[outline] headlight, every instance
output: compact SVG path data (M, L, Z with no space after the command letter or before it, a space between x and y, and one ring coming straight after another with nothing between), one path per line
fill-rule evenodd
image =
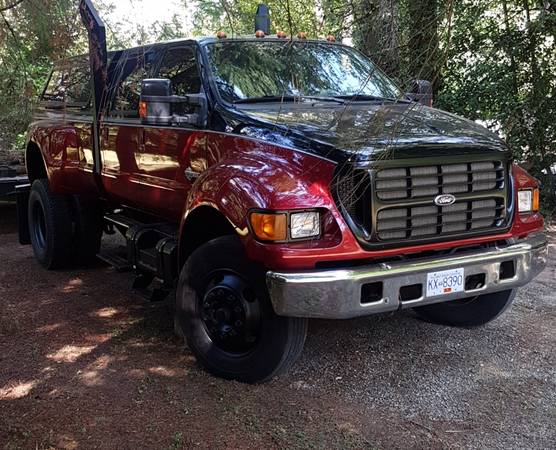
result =
M518 191L518 209L519 213L528 213L535 212L539 210L539 191L536 187L535 189L524 189Z
M298 239L312 237L320 235L320 214L317 212L303 212L299 213L292 213L290 216L290 234L292 239Z
M298 240L307 239L319 236L321 232L320 227L320 213L316 211L293 212L280 212L263 211L259 212L252 212L250 215L251 228L258 239L262 241L282 242L286 242L290 240Z

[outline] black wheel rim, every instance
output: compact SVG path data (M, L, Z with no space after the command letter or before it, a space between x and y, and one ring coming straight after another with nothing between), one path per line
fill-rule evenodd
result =
M249 284L238 275L231 271L222 270L212 273L207 278L204 292L198 295L198 310L205 330L213 345L225 352L238 355L247 353L255 347L258 341L260 332L261 314L259 301Z
M32 222L33 236L37 246L42 250L46 247L46 224L44 212L42 206L39 202L34 202L32 209Z

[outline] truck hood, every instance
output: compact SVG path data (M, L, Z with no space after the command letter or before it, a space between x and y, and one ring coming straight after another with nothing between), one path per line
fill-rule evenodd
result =
M275 130L291 130L297 135L322 145L330 146L341 151L357 155L362 159L376 158L376 152L382 152L387 149L398 153L395 157L424 155L439 152L453 154L456 150L484 152L486 150L508 152L506 144L495 134L478 124L450 113L415 103L401 102L394 103L358 102L343 104L328 102L303 102L296 103L249 104L238 106L242 113L258 122L263 122L273 126Z

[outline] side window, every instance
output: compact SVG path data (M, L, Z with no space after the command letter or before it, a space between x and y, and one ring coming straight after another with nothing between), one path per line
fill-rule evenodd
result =
M197 65L195 49L192 45L187 47L180 47L167 50L163 56L157 77L170 79L172 83L173 93L176 95L182 95L199 93L201 89L201 81Z
M152 65L152 54L148 53L133 58L122 57L116 69L120 79L117 86L112 107L110 111L110 116L121 118L139 118L139 112L138 112L142 80L149 77Z
M90 103L91 91L90 66L86 64L81 65L76 65L71 69L68 81L66 87L66 103L70 106L86 107Z
M90 76L89 66L86 64L77 64L72 66L54 68L44 93L42 99L49 102L61 102L65 103L65 107L76 107L83 108L89 105L91 93Z
M62 102L65 100L65 96L66 86L68 81L69 71L64 68L55 68L52 72L44 93L42 99L42 100L56 102Z

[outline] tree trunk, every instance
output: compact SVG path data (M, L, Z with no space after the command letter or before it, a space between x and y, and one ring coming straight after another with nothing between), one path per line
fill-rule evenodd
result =
M399 40L398 22L399 18L399 0L362 0L354 17L354 38L359 49L372 58L386 73L395 78L400 77L400 63Z
M440 84L440 67L439 34L438 30L439 24L439 13L438 0L408 0L409 35L408 39L410 75L416 79L424 79L430 81L433 85L433 91L436 93Z

